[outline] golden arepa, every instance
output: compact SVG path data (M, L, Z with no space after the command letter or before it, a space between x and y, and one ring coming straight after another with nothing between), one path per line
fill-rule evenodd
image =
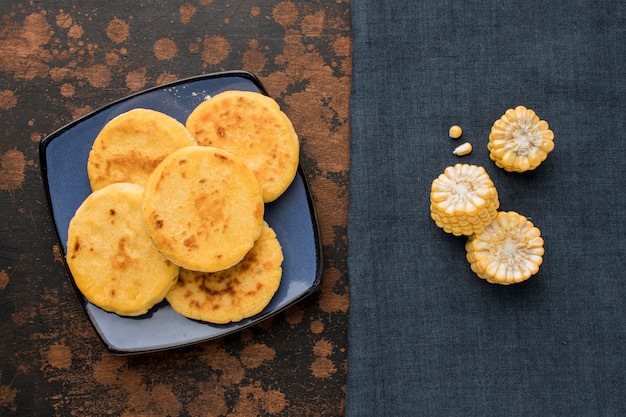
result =
M142 217L142 208L143 186L127 183L114 183L90 194L77 210L69 225L67 248L67 263L77 287L90 302L103 309L120 315L135 316L146 313L149 309L162 300L175 281L180 268L163 256L154 245L146 232Z
M177 283L172 288L166 297L173 309L182 315L189 318L219 324L225 324L231 322L236 322L261 312L269 303L279 287L282 275L283 251L274 231L264 222L261 235L253 247L239 263L229 269L213 273L207 273L197 272L181 269Z
M214 272L228 268L239 262L252 247L261 232L264 210L261 186L255 176L240 159L224 150L212 147L192 146L176 151L161 162L150 176L147 183L143 203L143 213L148 232L159 250L174 263L187 269L205 272Z
M273 201L283 193L295 178L299 160L299 140L290 120L280 109L278 104L272 98L259 93L233 90L218 94L197 106L187 118L186 127L200 145L216 147L227 150L241 158L257 177L263 189L265 202Z
M131 110L116 117L105 125L96 138L89 155L87 169L92 190L96 190L114 182L129 182L145 186L148 176L165 157L174 151L186 146L195 145L195 141L184 125L168 115L152 110L139 108Z

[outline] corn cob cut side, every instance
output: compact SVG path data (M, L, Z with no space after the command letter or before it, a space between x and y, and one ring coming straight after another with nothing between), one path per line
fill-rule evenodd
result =
M554 147L554 134L546 121L539 118L534 111L523 106L518 106L514 109L508 109L502 117L493 124L489 137L488 149L490 153L490 159L494 161L497 166L509 172L523 172L537 168L547 157Z
M448 167L433 181L430 196L430 207L431 217L440 228L449 233L459 236L464 235L468 236L482 231L484 227L495 219L499 205L498 195L494 184L483 167L469 164L458 164Z
M538 272L539 268L543 261L544 245L540 230L530 221L525 217L513 211L507 212L498 212L496 219L481 232L469 237L465 245L467 253L466 257L473 271L481 278L492 284L508 285L525 281Z

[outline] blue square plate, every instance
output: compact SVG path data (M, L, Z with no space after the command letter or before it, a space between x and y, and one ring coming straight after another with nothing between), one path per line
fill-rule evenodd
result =
M257 315L236 323L217 325L188 319L173 311L165 300L141 317L124 317L103 310L88 302L75 287L79 299L96 331L108 349L115 354L135 354L163 350L197 343L224 336L255 324L283 310L314 292L321 284L322 264L321 245L315 211L305 177L300 166L294 180L284 194L275 201L266 205L265 219L276 233L284 251L283 276L279 289L267 307ZM114 102L88 114L46 137L40 144L40 156L43 181L56 233L65 259L68 225L76 210L91 191L86 169L89 152L97 135L106 123L116 116L135 108L148 108L168 114L184 124L191 111L204 100L225 90L241 90L268 93L254 75L240 70L199 76L155 87Z

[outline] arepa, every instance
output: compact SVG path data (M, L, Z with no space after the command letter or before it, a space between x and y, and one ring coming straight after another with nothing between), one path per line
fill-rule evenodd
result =
M295 177L299 160L299 142L298 137L290 120L274 99L260 93L245 91L229 90L216 95L198 105L187 118L186 126L199 145L216 147L227 150L241 158L257 177L263 189L265 203L278 198L288 187Z
M265 221L261 235L253 247L239 263L229 269L213 273L204 273L181 269L179 278L166 297L173 310L189 318L219 324L240 321L259 313L269 304L279 287L282 275L283 251L274 231Z
M184 125L169 115L150 109L137 108L124 113L114 118L105 125L96 137L89 154L87 168L88 176L92 190L96 190L114 182L129 182L145 186L148 176L165 157L174 151L186 146L195 145L195 141Z
M174 263L187 269L205 272L213 272L229 268L241 260L260 235L264 212L264 205L261 186L255 176L240 159L224 150L212 147L190 146L176 151L162 161L148 178L143 201L143 213L148 233L161 252Z
M142 217L142 201L144 189L139 185L128 183L115 183L98 190L89 195L79 207L69 223L66 260L76 285L88 301L103 309L120 315L137 316L145 313L156 304L163 300L178 275L179 267L168 260L159 252L152 242L145 229Z

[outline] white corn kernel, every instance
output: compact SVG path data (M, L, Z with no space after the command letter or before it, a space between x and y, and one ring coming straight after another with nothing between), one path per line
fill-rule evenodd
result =
M466 155L472 152L472 147L471 143L467 142L466 142L454 149L453 154L460 156L465 155Z

